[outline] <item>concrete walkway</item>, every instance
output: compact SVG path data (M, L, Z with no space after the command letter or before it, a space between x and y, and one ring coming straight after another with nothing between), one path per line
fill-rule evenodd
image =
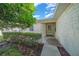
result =
M41 55L42 56L60 56L60 53L55 45L52 45L47 42L47 38L43 38L43 40L45 40L43 48Z

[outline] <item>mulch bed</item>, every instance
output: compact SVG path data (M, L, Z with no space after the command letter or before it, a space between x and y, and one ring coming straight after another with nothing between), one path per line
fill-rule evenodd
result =
M63 56L70 56L70 54L62 47L57 47L62 57Z
M24 56L40 56L42 51L42 49L44 44L39 44L39 43L33 46L23 45L18 45L19 50L21 51Z

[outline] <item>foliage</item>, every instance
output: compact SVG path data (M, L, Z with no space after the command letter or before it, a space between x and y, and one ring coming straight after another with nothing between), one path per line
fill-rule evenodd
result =
M5 56L22 56L22 53L18 50L19 49L14 46L11 47L6 50L5 48L5 51L0 51L1 54L0 55ZM1 53L2 52L4 53Z
M35 44L36 41L41 38L41 34L37 33L31 33L27 32L29 33L16 32L4 32L3 35L4 39L8 39L13 41L11 42L16 42L20 44L24 44L31 45Z
M28 36L32 38L39 39L41 38L41 34L40 33L36 33L24 32L3 32L3 37L6 39L15 37L19 35L22 35L27 37Z
M1 49L0 50L0 55L5 56L22 56L24 51L27 51L24 53L27 53L27 56L29 52L31 56L32 53L31 53L33 50L32 46L33 48L34 46L36 52L36 48L38 48L39 47L36 42L37 40L41 38L41 34L37 33L31 33L27 32L29 33L17 32L3 32L3 38L7 40L8 39L9 39L9 43L11 43L11 45L3 48Z
M35 18L33 18L33 14L35 10L34 4L30 3L23 4L21 3L15 3L17 4L13 3L14 4L7 3L9 4L6 3L4 4L0 4L0 28L14 27L20 27L24 28L32 26L35 22Z
M3 36L0 36L0 42L4 41L3 40Z

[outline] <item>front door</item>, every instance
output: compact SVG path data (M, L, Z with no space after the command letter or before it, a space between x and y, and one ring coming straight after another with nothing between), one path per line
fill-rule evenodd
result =
M46 24L46 35L54 36L55 34L56 29L54 28L56 28L55 23L48 23L50 24Z

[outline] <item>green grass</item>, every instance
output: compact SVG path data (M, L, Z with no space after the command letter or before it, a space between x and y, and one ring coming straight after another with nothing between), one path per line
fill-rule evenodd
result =
M2 52L0 55L3 56L22 56L22 53L15 47L13 46L9 48L4 50L5 51L0 51L1 52Z

